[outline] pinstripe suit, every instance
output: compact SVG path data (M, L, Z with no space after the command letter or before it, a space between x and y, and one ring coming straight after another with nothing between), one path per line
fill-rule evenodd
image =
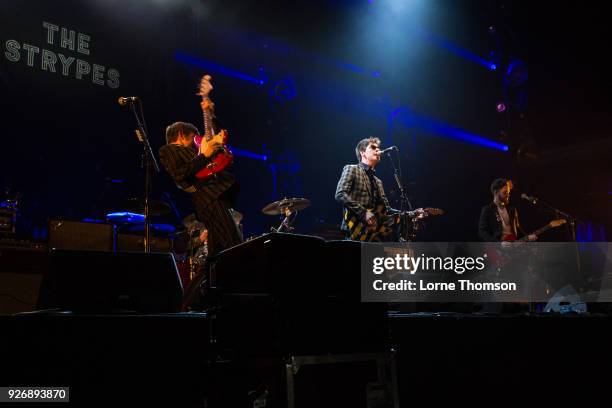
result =
M336 189L335 197L336 201L343 205L344 208L357 215L361 220L365 221L366 208L373 208L376 203L375 193L372 189L372 185L366 171L367 166L362 163L359 164L347 165L344 168ZM388 211L390 207L384 191L382 182L378 177L373 176L374 181L380 195L380 199L384 204ZM348 231L349 230L343 218L341 230Z
M198 180L195 175L200 170L206 166L211 160L202 155L198 155L193 148L173 144L161 146L159 153L160 161L179 188L191 192L193 202L198 220L202 222L209 231L208 242L209 254L214 254L243 242L240 233L229 211L238 196L239 186L232 174L224 171L204 180Z

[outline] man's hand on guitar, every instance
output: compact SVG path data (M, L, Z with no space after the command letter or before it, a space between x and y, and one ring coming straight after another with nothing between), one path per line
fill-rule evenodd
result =
M210 158L215 152L223 148L223 144L216 142L212 142L210 143L202 143L200 146L200 153L204 155L206 158Z
M204 110L213 110L214 108L214 103L209 99L203 99L201 102L201 109Z
M367 210L364 219L365 217L365 221L368 226L375 226L377 222L376 219L375 214L372 212L368 210Z
M428 214L423 208L419 208L415 210L416 214L416 215L415 219L418 220L425 218Z

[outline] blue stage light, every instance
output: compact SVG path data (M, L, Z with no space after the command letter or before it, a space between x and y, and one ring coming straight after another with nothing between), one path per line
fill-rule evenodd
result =
M216 73L250 82L255 84L262 85L262 80L249 75L223 66L204 59L185 54L177 51L175 54L175 60L190 65L199 67L211 73Z

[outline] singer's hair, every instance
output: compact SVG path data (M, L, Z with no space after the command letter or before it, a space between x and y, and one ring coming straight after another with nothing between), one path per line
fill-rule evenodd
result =
M497 178L491 183L490 188L491 193L494 194L508 184L508 179L504 178Z
M380 147L381 142L379 138L373 137L369 137L371 138L367 138L360 140L355 149L356 156L358 162L361 162L361 155L360 153L365 151L370 143L374 143L378 145Z
M184 122L175 122L167 127L165 135L166 135L166 140L167 144L173 143L178 139L179 133L183 133L183 134L187 135L193 132L197 135L199 134L197 127L190 123Z

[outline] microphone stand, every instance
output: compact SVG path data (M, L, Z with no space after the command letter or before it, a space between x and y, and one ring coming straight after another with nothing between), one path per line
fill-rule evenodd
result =
M394 171L394 178L400 193L401 204L400 209L402 213L408 209L408 211L412 211L413 207L408 197L402 184L400 175L401 171L397 165L394 162L391 156L390 151L386 152L386 154L389 158ZM407 221L403 215L401 221L401 226L400 239L403 239L404 241L408 241L407 235Z
M136 134L139 140L143 144L142 165L145 171L144 205L144 240L143 238L144 252L146 253L150 253L150 210L149 206L150 202L150 197L152 178L152 167L158 173L160 170L150 145L146 130L146 124L144 120L144 116L142 106L142 102L138 98L142 120L137 111L133 100L129 101L130 107L136 119L137 125Z
M572 240L575 244L576 259L577 265L577 269L578 273L582 276L580 254L577 243L577 239L576 222L579 220L570 214L562 211L545 202L541 200L539 200L536 202L547 210L555 214L555 217L565 219L569 222Z

